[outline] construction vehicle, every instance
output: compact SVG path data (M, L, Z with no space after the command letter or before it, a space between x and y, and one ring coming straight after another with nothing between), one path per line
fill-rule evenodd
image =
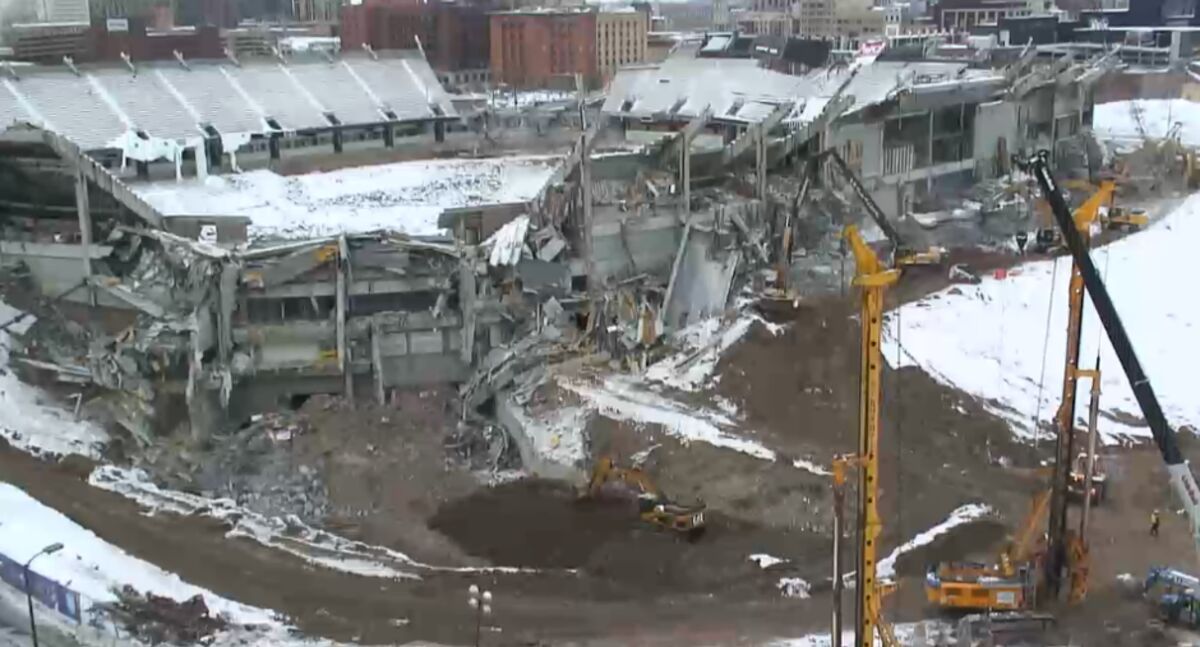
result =
M702 533L706 523L705 515L706 507L703 503L684 505L669 500L643 471L637 468L618 467L610 457L602 457L594 466L584 498L598 498L607 484L616 482L632 490L637 497L639 518L653 526L694 537Z
M824 151L817 156L817 161L825 157L830 157L843 178L851 187L855 194L863 204L868 214L888 240L892 248L891 268L903 268L917 266L940 266L945 260L947 254L945 249L932 246L924 250L918 250L908 246L902 237L864 187L858 177L835 149L831 148Z
M833 165L861 202L868 214L887 239L891 247L890 259L892 267L899 268L919 266L942 266L947 256L946 250L939 247L930 247L924 250L915 250L909 247L879 206L865 189L858 177L841 156L835 148L829 148L808 158L802 184L785 219L780 237L781 243L776 270L775 286L766 290L766 301L789 304L794 308L798 302L798 297L787 285L788 267L794 243L794 223L799 220L799 210L806 200L812 186L816 183L822 160L833 159Z
M1084 484L1087 479L1087 468L1088 452L1084 451L1077 454L1068 478L1068 493L1077 500L1082 500L1084 496L1090 496L1093 503L1103 502L1107 494L1108 475L1103 461L1099 455L1094 456L1090 479L1091 483L1090 488L1085 488Z
M1092 223L1100 221L1101 217L1101 208L1111 203L1116 187L1115 183L1111 181L1103 181L1095 188L1090 197L1073 212L1073 219L1080 226L1090 227ZM1042 225L1036 232L1034 243L1034 251L1038 253L1051 253L1066 249L1061 235L1053 223L1053 214L1049 202L1043 198L1037 202L1037 210L1042 221Z
M1013 539L995 563L959 562L944 562L931 566L926 573L925 587L927 600L933 605L946 610L985 610L1018 611L1030 609L1034 601L1041 558L1044 547L1040 546L1038 529L1042 524L1048 510L1050 491L1042 491L1035 496L1029 513Z
M1184 459L1174 432L1170 427L1150 381L1139 360L1105 284L1089 253L1087 242L1080 232L1063 195L1050 169L1049 153L1044 151L1033 158L1020 164L1036 179L1062 233L1064 242L1072 255L1076 269L1129 383L1143 417L1164 460L1171 485L1186 511L1195 545L1200 552L1200 488L1188 464ZM1052 596L1057 594L1068 552L1064 538L1055 536L1056 529L1053 515L1060 514L1065 522L1065 511L1051 509L1052 523L1048 548L1048 563L1044 571L1048 591ZM1061 462L1063 453L1060 449L1057 456ZM1067 434L1068 447L1073 434Z
M1191 575L1178 570L1164 567L1152 567L1142 585L1144 598L1154 604L1157 614L1167 623L1195 629L1200 628L1200 601L1197 597L1200 593L1200 578Z
M833 480L835 499L834 584L833 647L841 647L841 537L845 481L848 468L857 467L859 471L858 542L856 578L856 617L855 646L860 647L875 647L876 631L884 647L899 646L893 627L882 617L882 599L895 588L877 580L878 540L882 533L882 521L878 510L879 448L882 366L881 345L885 290L900 279L900 270L886 267L862 238L855 225L845 227L844 236L855 258L856 270L854 284L861 292L860 317L861 327L858 449L856 455L836 457L833 466Z
M1138 231L1149 224L1149 216L1145 209L1113 206L1109 209L1108 213L1102 216L1102 221L1106 229L1122 231Z

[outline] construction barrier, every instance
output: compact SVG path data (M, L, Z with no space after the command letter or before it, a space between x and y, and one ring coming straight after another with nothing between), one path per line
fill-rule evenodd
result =
M28 585L33 597L47 607L52 609L78 624L82 621L80 605L80 595L57 582L30 570L28 574ZM0 579L22 593L26 593L26 572L21 563L0 553Z

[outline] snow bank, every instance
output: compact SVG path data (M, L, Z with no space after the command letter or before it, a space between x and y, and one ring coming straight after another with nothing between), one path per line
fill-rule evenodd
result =
M433 235L441 232L437 220L443 209L484 204L527 201L535 197L553 173L557 158L553 156L523 156L492 159L421 160L283 177L267 169L179 182L169 181L133 185L134 190L153 206L168 215L239 215L251 218L250 237L294 238L385 230L412 235Z
M1069 258L1024 264L1002 279L986 278L979 285L958 285L894 311L885 330L885 358L894 365L918 365L941 383L963 390L982 401L984 406L1009 422L1015 434L1026 439L1035 437L1034 416L1045 423L1052 419L1059 400L1065 344ZM1200 427L1200 398L1196 398L1189 368L1200 363L1200 345L1193 343L1200 328L1200 303L1171 283L1200 242L1200 195L1194 195L1164 219L1145 230L1093 251L1093 260L1105 276L1108 289L1171 424ZM1092 368L1100 347L1102 375L1100 431L1106 443L1126 437L1149 437L1148 428L1118 422L1142 419L1138 405L1089 300L1085 308L1080 366ZM1077 399L1076 420L1084 425L1088 402L1086 382ZM1054 303L1047 329L1047 314L1053 289ZM1043 373L1043 342L1047 346Z
M179 577L141 560L106 542L53 509L46 507L15 486L0 481L0 551L13 559L23 561L51 543L60 542L65 547L56 553L39 557L33 566L35 571L81 594L81 605L84 612L92 605L116 600L113 589L128 585L142 592L150 592L182 601L200 594L211 611L224 615L235 624L276 624L272 611L237 603L182 581Z
M1143 139L1138 127L1134 111L1139 111L1146 135L1152 138L1163 138L1175 122L1183 123L1181 137L1184 144L1193 147L1200 146L1200 105L1183 99L1144 100L1122 101L1095 105L1093 130L1099 139L1119 150L1134 149L1141 145Z
M71 413L54 404L45 392L20 380L8 366L12 339L9 332L24 334L35 321L34 317L27 317L0 332L0 434L12 445L35 455L62 455L74 453L94 458L98 457L103 444L108 440L107 434L99 427L87 421L76 421ZM0 301L0 324L11 321L22 313Z
M929 544L939 536L948 532L955 527L971 522L991 514L993 510L988 506L980 504L969 504L960 507L953 511L945 521L919 534L907 542L893 550L890 554L877 563L877 578L882 579L891 579L895 577L895 563L899 556L905 553Z

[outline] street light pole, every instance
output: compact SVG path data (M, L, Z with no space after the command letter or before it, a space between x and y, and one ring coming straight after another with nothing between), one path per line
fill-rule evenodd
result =
M480 592L480 588L477 585L473 584L468 588L469 596L468 604L476 613L475 647L480 647L482 620L484 616L491 615L492 611L492 604L493 597L491 592L487 590Z
M31 557L24 563L23 568L24 578L26 591L32 643L33 647L38 647L38 641L32 597L32 583L30 575L30 567L34 560L43 555L51 554L59 551L64 547L62 543L55 543L45 547Z

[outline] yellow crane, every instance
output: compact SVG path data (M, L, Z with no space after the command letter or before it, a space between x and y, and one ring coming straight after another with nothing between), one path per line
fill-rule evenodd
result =
M885 647L898 645L892 628L882 617L882 599L893 587L881 585L877 578L877 545L883 526L878 507L879 451L882 363L881 343L885 291L900 279L900 270L886 267L862 238L856 226L848 225L843 234L854 256L856 272L853 283L860 291L861 346L860 351L860 399L857 454L834 459L833 475L836 506L835 519L835 579L833 645L839 647L841 638L840 598L841 578L840 568L841 510L847 471L854 466L859 469L858 546L856 581L856 647L874 647L876 631Z

